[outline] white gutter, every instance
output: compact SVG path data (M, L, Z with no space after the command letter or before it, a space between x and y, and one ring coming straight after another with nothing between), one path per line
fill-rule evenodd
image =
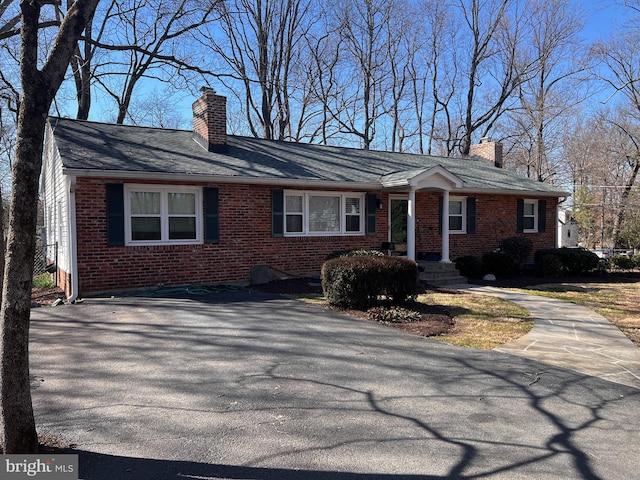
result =
M68 235L69 237L69 258L71 274L71 295L66 299L70 303L74 303L78 296L78 276L77 253L77 237L76 214L76 202L75 198L76 176L69 176L67 183L69 195L69 200L68 204L69 212L68 211L69 231Z
M335 181L270 177L224 176L212 174L203 174L151 172L94 170L63 168L63 174L68 176L120 179L198 182L210 182L234 184L266 185L296 187L319 187L348 189L381 190L390 190L397 189L404 192L408 191L409 183L405 181L383 184L379 182L367 182ZM558 191L554 192L545 191L469 188L462 187L452 189L451 192L463 194L468 193L482 194L525 195L539 197L551 197L570 196L569 192Z
M83 169L63 168L63 174L81 177L93 177L119 179L129 179L194 182L210 182L236 184L243 184L308 187L324 187L352 189L381 189L381 184L377 182L334 181L307 179L297 179L272 177L229 176L210 174L203 174L152 172L125 171L87 170Z

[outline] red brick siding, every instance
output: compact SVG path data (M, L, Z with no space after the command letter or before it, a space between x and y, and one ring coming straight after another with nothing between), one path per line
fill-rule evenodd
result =
M179 285L193 283L243 282L249 279L251 266L264 265L292 274L317 274L327 254L336 250L354 248L379 248L388 238L388 194L378 192L384 208L377 211L377 232L376 236L271 237L271 190L276 187L226 184L198 184L219 187L220 211L220 244L168 246L107 247L106 220L105 179L78 178L76 190L79 289L81 294L148 287L158 285ZM516 235L516 204L518 196L477 195L477 233L473 235L450 235L451 260L461 255L478 254L494 249L502 238ZM439 193L417 193L417 252L441 252L441 237L438 227L439 209ZM551 198L547 202L547 233L525 235L533 239L537 248L553 246L555 241L555 202Z

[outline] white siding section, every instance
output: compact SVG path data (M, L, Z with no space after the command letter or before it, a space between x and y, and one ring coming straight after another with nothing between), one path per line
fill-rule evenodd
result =
M44 204L44 225L46 229L46 244L58 243L58 266L67 272L71 273L69 226L69 197L70 181L62 172L62 164L59 152L53 138L50 124L47 124L44 152L41 191Z

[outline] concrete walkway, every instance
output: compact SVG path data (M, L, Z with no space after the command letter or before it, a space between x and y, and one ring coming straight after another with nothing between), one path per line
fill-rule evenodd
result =
M453 287L475 293L493 295L520 305L531 313L535 322L533 329L526 335L495 350L530 358L548 364L562 367L610 381L640 389L640 350L616 327L601 315L575 304L545 297L511 291L494 287L464 284Z

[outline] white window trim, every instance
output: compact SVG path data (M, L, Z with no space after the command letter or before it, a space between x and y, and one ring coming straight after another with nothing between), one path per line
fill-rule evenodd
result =
M320 191L284 190L284 236L288 237L319 236L361 236L365 234L365 194L358 192ZM340 231L322 232L311 232L309 229L309 197L313 196L340 197ZM302 196L302 232L287 232L287 225L286 218L288 214L286 210L286 196ZM358 231L346 231L346 198L358 198L360 202L360 223ZM296 215L296 212L291 213Z
M125 246L143 246L166 245L190 245L203 243L203 222L202 191L199 187L161 185L141 184L124 184L124 191L125 233ZM130 193L135 191L150 192L158 192L161 196L161 240L132 240L131 221L131 208ZM169 229L168 224L168 193L191 193L195 194L196 239L177 239L169 240L168 235Z
M460 230L453 230L449 227L449 234L467 234L467 206L466 197L450 196L449 203L453 201L460 201L461 205L462 229ZM450 225L451 210L449 207L449 225Z
M524 206L526 207L527 203L533 205L533 215L525 215L523 208L523 233L538 233L538 200L534 199L524 199ZM533 229L528 229L524 228L524 219L533 217L534 221L534 225Z

